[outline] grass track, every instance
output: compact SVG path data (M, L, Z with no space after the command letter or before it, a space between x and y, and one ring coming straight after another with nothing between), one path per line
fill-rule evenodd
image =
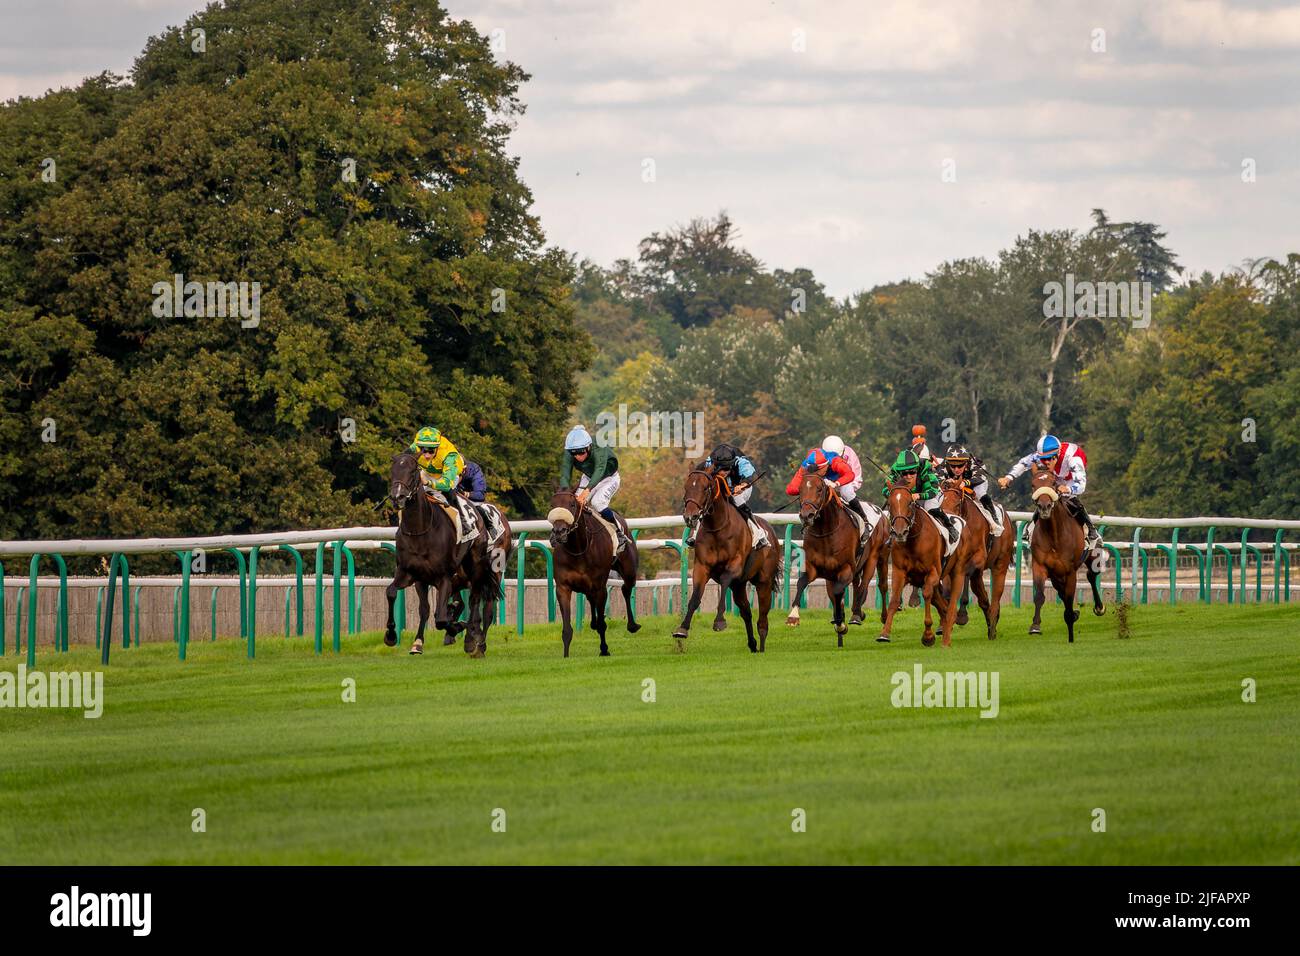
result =
M170 644L113 652L99 721L68 711L0 710L0 863L989 863L1296 864L1300 851L1300 605L1276 607L1137 607L1130 613L1134 637L1116 640L1114 618L1082 617L1075 645L1067 646L1058 608L1046 608L1044 637L1026 637L1029 610L1005 610L998 642L988 642L976 617L947 651L920 647L918 610L901 614L892 646L875 645L876 627L853 628L840 651L824 612L808 612L797 631L775 621L766 656L748 654L739 620L718 635L700 618L685 656L672 653L670 618L649 619L638 635L610 628L611 658L601 660L588 630L575 637L573 658L561 660L558 627L536 627L520 640L494 628L487 660L471 661L458 649L431 645L422 659L384 648L377 633L348 638L342 655L315 657L307 640L261 637L252 663L238 641L194 642L183 665ZM1000 672L1000 715L980 720L975 710L893 708L890 675L920 661L927 669ZM96 668L94 650L75 648L69 655L40 654L41 669ZM1243 704L1241 682L1249 676L1258 682L1258 702ZM807 833L791 832L792 809L807 811ZM343 678L356 679L357 703L341 702ZM207 833L191 833L191 811L207 812ZM507 833L491 832L494 807L507 813ZM1107 833L1092 833L1092 809L1107 813ZM656 703L641 701L644 678L656 681ZM17 667L11 648L0 669Z

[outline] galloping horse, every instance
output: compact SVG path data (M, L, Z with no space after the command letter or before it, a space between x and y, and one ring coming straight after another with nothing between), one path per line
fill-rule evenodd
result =
M388 615L384 641L389 646L397 645L393 606L398 591L414 583L420 604L420 623L409 653L416 655L423 653L424 635L430 609L428 587L435 586L434 618L436 628L446 632L449 644L462 629L466 630L464 650L473 657L484 657L487 634L505 566L504 555L497 556L500 539L489 543L485 527L474 541L457 543L454 521L424 493L417 458L407 452L394 456L390 474L390 493L399 513L396 547L397 569L393 582L387 587ZM466 625L457 620L463 608L458 592L467 587L471 590L471 613ZM509 526L501 514L506 553L509 549Z
M683 497L683 517L689 527L697 527L692 572L693 589L683 619L672 635L681 640L688 636L692 618L701 603L703 592L709 580L716 580L720 587L718 619L723 621L723 603L729 587L746 628L748 646L751 652L764 652L773 591L781 574L781 555L776 546L776 535L771 525L762 518L755 518L768 536L768 546L754 549L749 526L727 490L724 477L698 467L686 476ZM753 620L747 589L749 583L755 586L758 602L758 643L755 642ZM715 621L714 630L722 630Z
M932 604L943 613L947 605L938 586L943 566L944 537L914 500L912 489L905 484L895 483L890 486L887 501L887 513L889 520L889 546L892 580L889 590L891 599L879 642L889 642L894 616L901 607L903 586L909 583L921 589L925 607L925 627L922 638L923 646L933 646L935 641L931 612Z
M975 503L968 485L958 479L946 479L941 484L943 509L965 521L960 542L948 560L944 575L944 593L949 603L941 624L945 645L949 644L953 623L964 623L958 612L958 592L962 597L961 612L965 610L966 588L972 588L986 619L988 639L995 640L1002 592L1011 558L1010 533L1005 529L1000 537L991 538L991 526ZM983 574L986 569L991 571L993 591L991 596L985 586Z
M628 616L627 629L630 634L639 630L631 597L638 573L638 553L633 542L616 556L613 539L605 524L580 501L572 490L560 490L553 495L547 517L552 526L550 540L552 547L555 590L562 616L563 657L568 657L573 633L571 618L571 600L574 591L586 596L591 612L591 626L600 637L600 656L609 656L606 635L605 611L609 573L616 568L619 572ZM625 535L630 536L625 519L616 514Z
M1050 467L1041 462L1034 465L1031 493L1037 513L1030 542L1034 597L1034 615L1028 634L1041 634L1041 609L1045 599L1045 581L1050 578L1056 591L1062 598L1069 643L1074 641L1074 624L1080 613L1074 609L1078 569L1085 559L1084 547L1085 535L1079 522L1062 502L1056 479ZM1100 590L1098 573L1087 566L1086 573L1094 598L1093 612L1100 617L1105 611Z
M823 578L832 607L838 647L843 647L843 638L847 630L844 609L844 595L851 584L854 589L853 614L860 622L865 589L863 576L867 549L846 506L824 479L815 474L806 474L799 486L799 515L803 530L805 562L798 579L787 624L795 627L799 622L799 605L806 586L818 578Z

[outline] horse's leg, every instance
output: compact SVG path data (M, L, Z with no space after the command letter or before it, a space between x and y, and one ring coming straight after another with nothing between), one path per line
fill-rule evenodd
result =
M944 606L941 611L940 626L944 647L951 647L951 637L960 603L960 591L959 582L964 583L967 577L965 565L959 553L954 558L955 565L949 573L948 580L949 586L946 593Z
M939 576L937 570L931 569L927 574L920 591L922 595L924 610L924 629L922 637L923 646L933 646L935 642L932 618L932 606L938 596L939 584Z
M810 581L806 567L801 571L796 583L795 593L792 598L790 610L786 620L787 626L798 626L800 622L800 605L802 596Z
M401 568L398 568L392 583L387 587L386 592L388 611L387 623L383 642L390 647L396 646L398 642L394 619L394 603L398 592L411 584L411 578L408 572Z
M479 586L476 584L471 587L469 602L470 611L464 638L464 652L471 657L482 658L484 655L479 645L483 642L481 614L482 610L482 600Z
M1105 608L1101 592L1099 574L1093 571L1089 568L1086 573L1088 582L1092 591L1094 604L1093 609L1094 614L1100 616L1105 613Z
M1036 560L1031 560L1031 568L1034 596L1034 615L1028 633L1032 635L1042 633L1041 622L1041 611L1045 598L1046 568Z
M988 591L984 579L984 573L981 569L969 577L969 584L975 595L986 620L988 638L992 640L995 636L995 624Z
M560 610L562 623L563 657L568 658L573 632L571 617L571 606L572 592L570 587L557 581L555 586L556 600Z
M621 557L619 571L622 581L621 591L624 598L627 614L627 620L626 629L628 633L636 633L642 626L636 621L633 594L637 578L637 561L633 559L635 548L628 548Z
M673 633L673 637L680 639L688 637L692 619L701 604L704 589L708 581L709 569L702 563L697 561L692 567L692 592L683 618L679 626Z
M588 595L588 600L591 607L591 627L598 634L600 641L599 656L611 656L606 641L606 630L605 607L608 595L607 589L603 587Z
M963 626L967 625L969 620L968 609L971 593L971 581L969 573L964 579L960 600L960 605L954 620L955 624L959 626Z
M866 582L870 579L870 573L867 569L871 560L868 558L863 561L862 565L855 567L852 582L852 602L851 617L849 623L853 625L861 625L865 618L864 609L867 586ZM868 553L871 545L868 543Z
M1077 585L1077 569L1073 569L1058 585L1058 589L1061 593L1064 609L1064 618L1067 626L1068 642L1073 644L1074 638L1074 624L1079 618L1079 611L1074 608L1074 604Z
M887 610L883 624L882 632L877 639L878 642L886 643L890 641L894 617L901 607L902 601L902 594L906 578L902 569L893 564L891 558L892 576L892 581L887 593L893 598L887 604Z
M759 640L759 653L765 652L765 644L768 631L768 618L772 603L775 582L774 578L756 585L758 600L758 621L757 625Z
M891 592L888 583L889 572L892 561L891 552L882 546L880 555L877 564L877 584L881 602L881 610L880 615L882 626L885 622Z
M425 630L430 614L429 588L426 582L415 581L414 585L419 599L419 624L415 639L412 643L409 653L413 655L422 654Z
M996 639L1003 595L1010 558L1010 551L1006 556L999 559L990 572L991 587L990 596L989 639Z
M751 608L748 595L746 582L737 576L731 583L730 587L735 605L745 625L748 649L753 653L758 653L758 645L755 640Z
M843 648L843 636L847 631L847 626L845 622L845 595L851 579L840 576L833 581L827 580L827 589L833 610L833 622L837 636L837 646Z

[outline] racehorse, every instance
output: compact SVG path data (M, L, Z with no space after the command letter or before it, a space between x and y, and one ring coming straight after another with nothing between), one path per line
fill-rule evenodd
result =
M843 647L843 637L847 631L844 603L845 592L851 584L854 590L853 613L860 622L865 589L863 576L867 549L846 506L825 480L816 474L806 474L799 485L799 516L803 529L804 567L800 573L787 624L796 627L800 620L798 610L805 588L819 577L823 579L833 610L833 622L837 635L837 646Z
M571 602L574 591L586 596L591 612L591 626L600 637L600 656L609 656L606 635L605 610L610 570L618 569L622 582L621 588L627 608L627 631L632 634L639 630L631 597L638 573L638 551L631 541L627 523L621 515L615 515L630 543L622 552L616 555L613 538L605 523L589 510L572 490L559 490L552 497L547 518L552 526L550 541L552 548L555 591L562 615L563 656L568 658L572 639Z
M751 529L728 491L725 477L697 467L686 476L683 495L683 517L688 526L696 530L692 571L693 588L683 619L672 635L681 640L688 636L693 616L700 606L704 590L709 580L718 581L720 588L718 618L725 625L723 606L728 587L745 625L749 650L753 652L764 652L773 592L782 572L781 555L777 548L775 531L765 519L755 518L768 536L768 546L754 549ZM758 643L754 637L754 625L747 587L754 584L758 603ZM723 630L715 620L714 630Z
M935 641L931 611L932 604L943 614L947 604L938 586L943 566L944 536L914 499L912 489L900 482L890 485L887 500L890 563L892 567L892 578L889 590L890 600L882 632L876 641L889 643L894 616L901 607L903 586L909 583L921 589L924 605L925 628L921 639L924 646L933 646Z
M420 623L409 653L416 655L423 653L424 635L430 609L428 586L435 586L434 616L436 628L446 632L449 644L462 629L466 631L464 650L473 657L483 657L486 650L486 634L500 590L506 555L498 554L501 538L489 543L486 526L474 541L457 543L454 520L424 493L418 460L410 452L394 456L390 473L390 495L399 512L396 545L397 571L387 590L388 616L384 639L386 646L397 645L393 606L398 591L414 583L420 604ZM468 623L458 621L463 607L458 592L469 587L471 605ZM510 545L509 526L501 514L506 554Z
M961 539L945 565L943 589L949 604L942 623L945 645L949 644L953 623L963 623L961 615L965 610L968 588L972 588L986 619L988 639L995 640L1002 592L1011 557L1010 536L1004 528L1003 534L995 538L991 536L991 525L974 502L969 486L959 479L946 479L941 484L942 497L941 506L947 513L963 518L964 524ZM993 595L986 589L983 576L985 570L991 570ZM962 598L959 613L956 595L960 589Z
M1034 597L1034 615L1028 634L1041 634L1041 609L1045 599L1045 582L1049 577L1063 602L1069 642L1074 641L1074 624L1080 613L1074 609L1078 568L1085 563L1085 536L1083 528L1063 501L1052 468L1044 463L1036 463L1033 470L1031 494L1037 514L1030 542ZM1090 567L1086 567L1087 578L1092 590L1094 614L1100 616L1105 610L1100 591L1099 574Z

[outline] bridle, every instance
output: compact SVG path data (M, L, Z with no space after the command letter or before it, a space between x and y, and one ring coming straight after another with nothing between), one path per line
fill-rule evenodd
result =
M830 505L832 500L832 494L826 481L819 475L807 475L804 479L805 484L816 478L820 486L820 490L814 500L810 502L800 496L800 507L799 516L804 529L804 537L822 538L834 534L835 528L831 527L819 534L808 530L811 526L815 526L824 509ZM812 510L805 515L804 507L811 504Z
M889 525L891 538L899 542L905 541L911 535L916 517L916 501L911 498L912 492L906 484L892 484L889 491L890 517ZM900 491L906 493L908 497L908 509L906 513L895 515L892 508L894 494ZM900 521L906 521L905 526L900 530L896 524Z
M684 492L682 510L683 518L688 527L693 529L711 514L715 503L723 497L724 477L720 474L711 473L703 469L695 469L687 477L688 489ZM703 486L707 488L704 501L696 500L691 493L695 489L690 487L691 479L698 475L709 479ZM686 514L688 505L695 505L696 513L691 515Z
M417 501L416 510L421 511L418 496L423 492L418 463L414 472L414 488L409 489L401 478L393 477L390 489L390 495L398 511L398 533L413 537L418 537L428 533L432 526L433 516L431 512L425 527L418 531L411 530L404 527L405 508L412 497L416 497ZM405 457L399 454L398 458ZM394 459L395 465L398 459Z
M568 554L577 557L586 553L590 546L591 540L591 534L586 534L582 549L576 551L569 547L568 543L574 531L578 529L586 513L586 504L578 499L576 494L569 492L570 497L574 500L573 521L562 529L558 526L553 525L551 535L553 546L557 545ZM552 511L556 508L553 501Z
M1061 496L1056 487L1057 478L1051 464L1042 463L1035 465L1034 481L1038 483L1040 475L1047 475L1049 480L1045 483L1035 485L1031 492L1031 497L1034 501L1040 518L1045 519L1050 516ZM1049 499L1051 503L1045 507L1041 499Z

